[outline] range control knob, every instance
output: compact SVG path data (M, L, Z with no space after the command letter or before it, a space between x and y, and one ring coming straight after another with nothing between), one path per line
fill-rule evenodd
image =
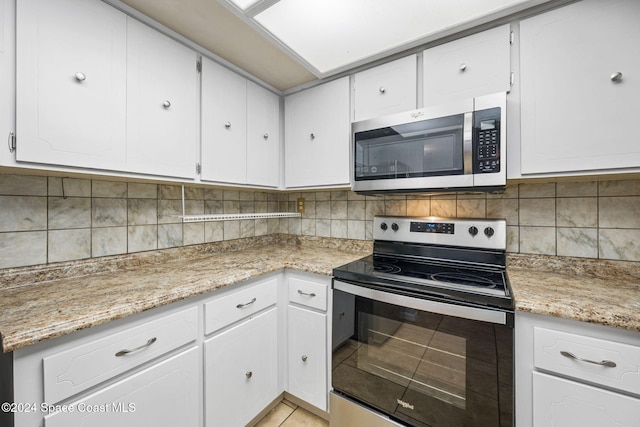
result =
M380 225L380 228L384 231L386 231L388 227L386 223L384 222L383 221Z
M391 227L394 232L397 232L399 228L399 227L397 223L393 223Z
M468 230L469 234L474 237L478 234L478 230L476 226L470 226Z
M486 227L484 230L484 234L489 238L493 236L495 232L493 228L491 227Z

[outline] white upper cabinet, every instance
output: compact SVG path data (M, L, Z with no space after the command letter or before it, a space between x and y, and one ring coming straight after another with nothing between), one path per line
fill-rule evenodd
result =
M285 97L285 184L287 188L302 187L313 187L349 184L349 143L350 139L349 98L349 77L344 77Z
M423 54L423 61L424 85L423 98L425 106L441 104L454 100L464 99L494 93L510 91L511 74L510 59L510 25L504 25L469 36L425 50Z
M587 171L620 172L621 168L640 168L640 144L637 131L637 105L640 94L640 57L638 53L640 4L637 0L584 0L522 21L520 25L521 75L521 174L560 174L564 172L583 174Z
M280 97L248 80L247 85L247 144L246 163L247 184L274 187L278 187L280 179Z
M16 154L19 161L124 171L126 143L126 53L127 19L125 15L100 1L74 0L24 0L17 3L17 133L19 140Z
M0 0L0 138L9 138L9 134L15 131L15 21L14 0ZM5 146L0 149L0 164L10 164L14 157L9 147Z
M202 71L202 164L201 179L205 181L273 187L278 187L280 176L280 101L278 96L209 59L203 58Z
M353 121L357 121L415 109L417 97L417 55L412 55L355 74L353 86L354 94L354 110Z
M202 169L201 176L202 180L230 183L245 183L247 175L246 170L246 141L247 119L247 104L246 99L247 83L246 79L209 59L203 57L202 68L202 109L201 113L202 121Z
M198 74L196 68L197 57L195 52L139 22L129 18L127 28L127 171L194 179L198 141L197 114Z

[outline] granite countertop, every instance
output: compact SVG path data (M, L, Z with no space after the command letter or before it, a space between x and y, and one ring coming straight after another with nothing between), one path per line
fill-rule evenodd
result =
M334 268L372 253L372 242L282 235L273 235L239 240L40 266L0 270L0 331L3 352L9 352L53 338L121 318L283 269L331 275ZM508 258L508 271L517 310L572 319L632 330L640 331L640 263L575 259L511 254Z
M516 310L570 319L640 332L640 263L636 262L532 255L509 255L507 259L507 270L513 293Z

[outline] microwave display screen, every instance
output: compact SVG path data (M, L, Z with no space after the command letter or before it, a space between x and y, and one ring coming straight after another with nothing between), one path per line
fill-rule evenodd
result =
M355 133L355 180L397 179L423 177L441 175L456 175L464 173L463 133L464 114L416 122Z

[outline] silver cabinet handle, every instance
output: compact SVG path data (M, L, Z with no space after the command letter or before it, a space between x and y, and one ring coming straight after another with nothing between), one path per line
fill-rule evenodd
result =
M243 308L248 306L256 302L256 298L254 297L252 300L246 303L242 304L237 304L236 307L239 308Z
M303 362L306 362L308 358L306 355L303 355L301 358Z
M231 123L230 122L226 122L224 126L225 126L225 128L229 129L231 127Z
M313 140L316 138L315 134L313 133L310 134L310 139Z
M621 82L622 80L622 73L620 72L616 72L612 74L611 73L610 79L611 81L616 82Z
M269 136L268 132L267 134L266 132L263 136L264 139L267 140L268 140Z
M81 82L85 80L86 80L86 75L80 72L76 72L74 76L76 80L76 81Z
M166 100L163 102L163 106L166 110L167 109L171 107L171 105L170 101Z
M247 371L245 374L246 378L249 379L251 378L253 374L252 375L252 371Z
M9 152L12 153L16 150L15 141L15 134L12 130L10 133L9 131L8 142Z
M462 72L466 71L467 67L466 63L462 63L461 65L460 63L459 70Z
M146 343L140 346L133 349L125 349L118 352L114 355L117 357L123 356L131 353L139 351L146 348L150 346L157 341L157 337L152 337L154 338L149 339Z
M317 295L314 293L309 293L303 292L303 291L299 289L297 292L298 292L298 294L311 297L315 297Z
M565 357L575 360L579 361L593 364L608 367L612 367L612 368L617 366L615 362L607 360L598 361L594 361L586 359L581 358L576 356L570 352L565 351L561 351L560 354Z
M387 91L386 90L384 87L380 87L379 90L380 93L383 94Z

